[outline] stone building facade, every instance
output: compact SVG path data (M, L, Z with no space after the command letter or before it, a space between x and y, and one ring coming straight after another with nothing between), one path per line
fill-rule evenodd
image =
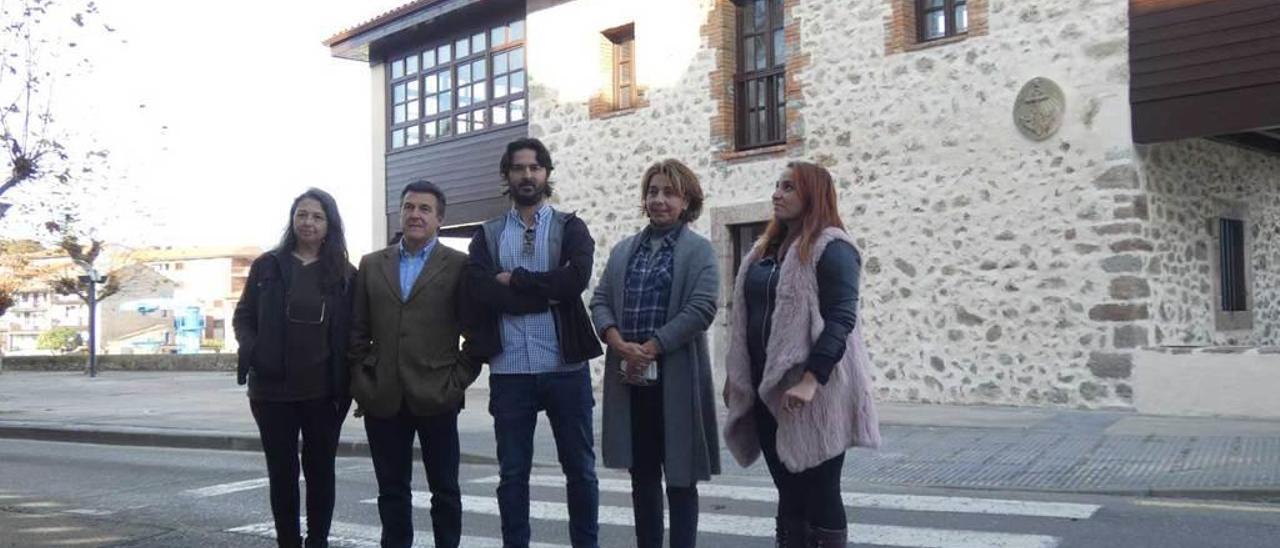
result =
M773 183L789 161L808 160L829 167L838 182L841 214L863 253L860 310L882 398L904 401L1105 407L1131 407L1133 355L1141 347L1171 345L1280 345L1280 157L1203 138L1135 145L1130 110L1130 0L969 0L967 33L919 41L921 3L911 0L786 0L781 2L786 138L768 147L737 148L739 98L735 96L740 4L727 0L528 0L527 4L528 134L546 141L556 160L556 206L583 215L597 239L597 271L614 244L644 226L638 187L645 167L662 158L676 157L696 169L708 197L704 215L694 226L719 249L723 288L730 288L743 226L768 220ZM1222 317L1219 218L1243 219L1248 310ZM634 75L642 99L629 108L611 111L601 101L616 76L602 60L601 33L629 26L633 29ZM1021 89L1034 78L1048 78L1062 91L1061 127L1041 141L1020 133L1014 111ZM723 356L729 292L724 290L712 346Z

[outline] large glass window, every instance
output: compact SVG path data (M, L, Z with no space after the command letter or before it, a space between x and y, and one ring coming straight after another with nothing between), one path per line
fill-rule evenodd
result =
M420 52L393 60L389 73L390 104L390 148L394 150L522 121L525 117L526 76L524 42L524 22L519 20L480 31L453 37Z

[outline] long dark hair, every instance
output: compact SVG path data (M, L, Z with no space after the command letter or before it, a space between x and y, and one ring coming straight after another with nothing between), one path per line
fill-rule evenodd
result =
M335 200L328 192L315 188L310 188L294 199L290 209L288 220L282 238L273 251L279 253L292 253L297 248L297 238L293 230L293 219L300 202L305 199L313 199L321 205L327 220L326 235L322 242L319 252L319 261L325 286L330 289L344 281L350 264L345 236L344 226Z

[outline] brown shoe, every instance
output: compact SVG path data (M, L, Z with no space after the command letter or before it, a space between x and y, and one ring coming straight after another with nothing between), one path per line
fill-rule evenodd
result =
M775 544L776 548L804 548L809 537L809 527L807 521L790 518L776 518L776 529Z
M810 532L808 548L846 548L848 540L847 529L832 530L814 527Z

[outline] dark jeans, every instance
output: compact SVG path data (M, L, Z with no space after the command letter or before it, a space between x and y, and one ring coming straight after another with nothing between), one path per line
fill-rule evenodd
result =
M251 411L259 430L261 442L267 463L272 511L276 529L278 545L282 547L303 547L300 528L299 465L299 433L302 438L301 469L306 481L307 533L305 547L326 547L335 501L335 455L342 424L350 404L340 405L328 398L296 402L274 402L250 401Z
M584 367L576 371L526 375L491 375L489 411L495 420L495 433L500 470L500 480L497 492L505 548L527 548L531 539L529 520L529 479L534 448L533 441L539 411L545 411L551 425L561 467L567 481L570 538L573 548L598 548L598 483L596 474L592 415L594 403L589 370Z
M630 469L637 548L662 548L664 524L663 515L663 471L665 454L662 386L630 387L633 465ZM666 486L666 496L670 506L670 548L691 548L695 547L699 509L696 483L686 487Z
M398 414L390 418L379 418L365 414L364 421L379 490L378 507L382 527L381 546L385 548L407 548L413 545L413 534L411 489L414 436L418 438L431 496L431 517L435 546L442 548L457 548L460 544L462 509L459 481L460 451L457 423L459 410L427 417L413 416L403 403Z
M803 520L812 526L832 530L842 530L847 528L847 520L840 490L840 484L844 453L832 458L814 467L798 473L789 472L779 458L776 449L777 422L766 406L757 402L754 409L757 431L766 463L779 494L777 517L787 519Z

